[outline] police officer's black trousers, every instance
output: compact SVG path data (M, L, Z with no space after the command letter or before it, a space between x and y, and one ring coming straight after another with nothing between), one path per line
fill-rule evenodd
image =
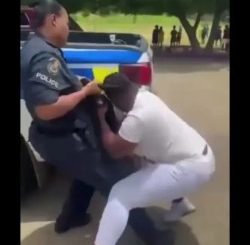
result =
M86 146L73 135L68 135L61 137L49 137L39 133L36 129L31 127L30 130L30 140L33 146L46 161L54 165L60 171L64 172L75 179L72 184L69 195L66 202L76 212L85 213L90 203L92 197L95 190L97 190L103 195L107 197L113 185L118 181L136 171L136 167L134 167L132 163L119 161L115 161L100 150L90 148ZM136 209L130 212L129 223L136 233L148 244L155 244L154 241L156 237L156 230L152 221L147 215L144 209Z
M79 180L73 180L70 189L69 194L65 203L68 207L66 208L71 208L74 215L86 213L88 208L90 204L91 199L95 191L94 187L91 186ZM131 211L128 222L138 236L147 243L154 244L154 241L157 236L155 227L152 220L148 216L145 211L145 209L138 208ZM106 192L106 197L108 194Z

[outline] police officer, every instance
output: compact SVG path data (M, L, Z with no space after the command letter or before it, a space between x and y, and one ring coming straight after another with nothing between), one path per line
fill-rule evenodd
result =
M86 224L90 221L85 213L95 189L107 196L113 184L136 170L128 164L118 163L104 153L98 139L98 117L93 105L93 95L98 95L102 92L94 81L84 84L69 71L60 49L65 45L69 33L67 12L61 5L53 1L44 1L34 6L34 15L30 25L36 33L23 47L21 53L21 84L26 105L33 119L29 133L29 138L33 146L46 161L54 165L59 169L67 173L75 179L72 184L69 196L65 202L63 210L56 223L56 231L63 232L72 227ZM149 244L156 244L161 243L163 239L162 233L155 230L151 220L147 216L143 209L135 209L131 213L129 222L137 234Z

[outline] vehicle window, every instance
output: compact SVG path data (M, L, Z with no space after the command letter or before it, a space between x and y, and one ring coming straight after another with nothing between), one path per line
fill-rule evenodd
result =
M72 17L70 17L69 20L69 26L70 30L78 31L82 31L82 28L74 21Z
M20 24L23 25L29 25L28 19L27 18L25 14L23 13L21 13L20 20Z

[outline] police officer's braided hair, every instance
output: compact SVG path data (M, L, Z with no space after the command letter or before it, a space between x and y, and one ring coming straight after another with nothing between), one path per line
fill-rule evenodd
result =
M33 2L28 6L33 8L33 15L31 20L30 21L30 25L33 30L36 30L41 27L44 23L46 17L51 14L60 15L62 9L62 5L57 2L58 1L50 0L39 0L41 1Z
M104 80L104 82L102 86L100 87L104 90L108 97L112 97L112 95L119 93L123 93L127 91L131 86L134 86L134 83L125 75L121 73L116 73L118 72L108 75Z

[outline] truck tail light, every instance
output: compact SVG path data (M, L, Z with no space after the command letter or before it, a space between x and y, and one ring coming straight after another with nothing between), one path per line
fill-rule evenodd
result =
M140 64L134 64L130 65L124 64L126 65L120 65L119 70L120 72L124 74L132 81L141 85L150 86L152 81L152 71L151 64L149 63L144 63Z

